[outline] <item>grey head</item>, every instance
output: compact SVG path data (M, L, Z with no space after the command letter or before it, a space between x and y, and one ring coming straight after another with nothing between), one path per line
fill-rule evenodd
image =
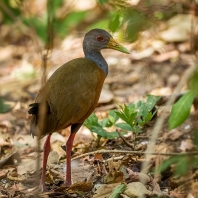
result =
M116 42L110 34L106 31L102 29L93 29L86 33L83 42L83 48L85 56L85 58L87 58L91 60L96 63L98 67L99 67L104 71L107 76L108 73L108 65L104 58L103 57L100 51L103 49L112 49L123 52L124 53L129 53L128 49Z
M93 29L86 33L83 42L83 49L86 54L87 51L91 52L92 51L100 51L107 48L107 45L112 37L108 32L102 29Z

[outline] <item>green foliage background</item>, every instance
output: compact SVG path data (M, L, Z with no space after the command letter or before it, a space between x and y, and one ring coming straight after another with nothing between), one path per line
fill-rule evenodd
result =
M121 38L133 42L138 39L139 33L155 24L156 26L158 21L159 21L167 18L174 14L175 4L168 9L164 9L163 1L158 1L158 7L153 10L153 5L151 0L145 0L143 4L131 5L126 1L122 0L96 0L97 4L97 9L100 10L100 16L97 17L94 8L88 10L80 11L68 7L63 6L68 4L66 0L47 0L47 6L42 15L30 14L26 8L25 10L25 5L29 0L1 0L0 5L1 23L13 24L17 21L22 22L27 28L34 29L37 35L45 44L47 47L48 38L48 34L50 34L61 39L75 31L81 31L86 32L86 31L95 27L107 29L112 32L118 32L120 37ZM87 21L88 18L93 18L89 24ZM19 29L21 28L19 24ZM77 1L74 3L78 3Z

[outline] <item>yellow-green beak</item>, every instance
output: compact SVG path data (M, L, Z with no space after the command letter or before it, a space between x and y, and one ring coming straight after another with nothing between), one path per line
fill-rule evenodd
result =
M117 42L111 37L110 40L107 45L107 48L113 49L124 53L130 54L129 50Z

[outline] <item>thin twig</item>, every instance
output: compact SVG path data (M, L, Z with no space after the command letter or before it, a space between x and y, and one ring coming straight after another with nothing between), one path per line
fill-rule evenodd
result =
M144 169L148 166L149 160L149 153L153 153L155 145L156 139L157 139L161 129L164 123L166 117L164 116L166 115L165 110L164 110L161 115L161 117L159 117L155 125L152 135L150 139L150 143L147 148L146 152L145 161L142 166L142 169ZM179 93L182 88L186 83L195 71L197 67L197 63L193 63L195 64L193 65L184 73L183 77L176 87L174 92L170 98L166 103L166 104L164 105L168 107L172 105L175 100L177 93Z
M124 137L123 135L122 137L122 135L118 129L115 131L117 132L119 136L128 147L132 148L132 150L134 150L134 146L127 141Z
M198 155L198 150L197 152L193 152L179 153L164 153L148 152L136 151L120 150L109 150L101 149L103 150L99 150L83 154L73 158L71 159L74 160L90 155L98 154L109 153L120 153L142 155L155 155L172 156L187 156L185 155L189 156L189 155L191 156Z

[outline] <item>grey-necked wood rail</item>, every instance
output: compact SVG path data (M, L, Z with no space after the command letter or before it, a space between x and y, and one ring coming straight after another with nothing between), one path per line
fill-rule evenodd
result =
M71 133L66 144L66 186L71 186L71 153L73 142L75 135L85 120L93 111L97 105L104 81L108 73L108 65L101 53L101 50L109 48L125 53L130 53L126 48L115 41L109 33L101 29L94 29L85 34L83 44L84 58L80 58L74 59L64 64L53 73L43 88L38 94L35 103L31 104L28 113L32 114L30 132L33 136L40 134L41 137L48 135L45 142L44 147L43 165L41 181L41 187L43 191L45 187L45 176L47 159L50 151L50 138L52 133L63 129L67 127L71 126ZM42 130L41 129L39 120L41 113L39 113L42 105L45 105L46 109L44 118L45 117ZM35 132L39 130L40 133Z

